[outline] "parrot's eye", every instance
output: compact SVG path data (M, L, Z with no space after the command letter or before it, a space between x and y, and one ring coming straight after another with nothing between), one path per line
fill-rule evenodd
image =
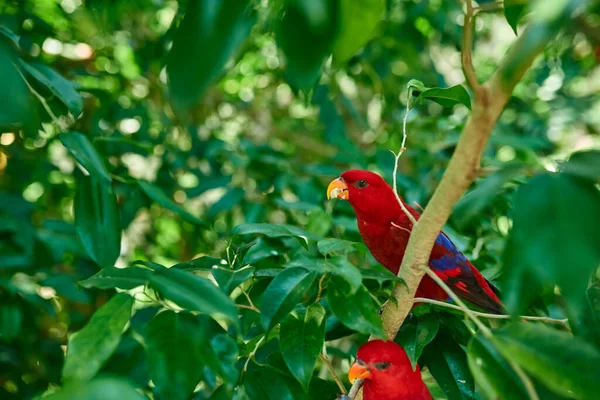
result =
M369 183L364 180L359 180L354 183L354 186L359 189L363 189L367 187Z
M376 369L381 370L381 371L385 370L391 366L391 363L389 362L379 362L375 364Z

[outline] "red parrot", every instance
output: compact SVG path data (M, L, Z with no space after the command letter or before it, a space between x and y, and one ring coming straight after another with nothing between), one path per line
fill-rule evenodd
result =
M432 400L432 397L422 379L419 367L414 371L407 355L401 346L392 341L374 340L366 343L358 349L356 362L351 367L348 374L351 384L355 379L364 378L363 395L363 400Z
M349 201L356 214L359 231L365 243L376 260L393 273L397 274L403 258L412 228L412 223L399 205L392 188L377 174L364 170L349 170L330 183L327 192L328 198L336 198ZM429 260L429 266L460 298L469 302L488 312L499 314L503 312L501 303L491 285L442 231L435 241ZM415 296L447 301L449 296L430 277L424 276ZM402 200L409 212L418 220L421 214Z

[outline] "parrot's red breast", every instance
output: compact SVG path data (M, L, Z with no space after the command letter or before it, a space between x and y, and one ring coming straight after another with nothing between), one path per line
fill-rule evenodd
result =
M334 197L349 201L356 214L359 231L365 243L376 260L396 275L402 262L413 224L401 208L391 187L378 175L372 172L363 170L348 170L330 184L328 190L328 197ZM460 297L489 312L502 314L502 305L490 284L442 231L434 243L429 262L430 268ZM425 275L415 296L447 301L448 295L432 280ZM417 221L421 214L404 202L404 204Z
M422 379L419 367L414 370L406 353L401 346L391 341L373 340L360 347L357 353L357 361L350 367L349 378L351 382L359 378L364 379L363 390L363 400L432 400L432 396Z

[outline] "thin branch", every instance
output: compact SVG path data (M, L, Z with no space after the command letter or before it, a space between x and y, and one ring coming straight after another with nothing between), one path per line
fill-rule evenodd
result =
M517 316L516 318L523 320L535 321L540 322L556 324L563 325L568 327L568 319L556 319L548 317L536 316ZM456 310L463 311L463 309L456 305L436 300L425 298L414 298L412 303L425 303L432 304L447 308ZM475 316L491 319L509 319L513 318L509 315L501 314L493 314L475 311L473 309L472 312Z
M247 359L244 365L242 372L243 373L247 371L247 368L250 361L256 355L256 351L257 353L259 347L265 339L266 338L266 334L258 340L253 351L249 354Z
M320 358L324 363L326 365L334 380L343 394L347 393L347 391L345 387L341 381L338 377L335 371L328 358L325 354L321 353L319 356Z
M259 313L260 313L260 311L254 304L248 293L246 292L244 288L240 286L239 288L241 291L245 296L249 304L250 309L252 309Z
M321 300L321 296L323 288L323 281L326 275L327 274L323 274L319 280L318 283L318 291L315 303L319 302Z
M466 12L464 16L463 33L462 50L461 54L462 58L462 68L468 85L472 89L476 96L478 96L481 90L481 86L478 81L472 64L473 29L474 22L472 0L465 0L466 8Z
M511 360L507 360L515 372L519 377L523 383L526 390L530 399L531 400L539 400L539 397L533 383L530 379L521 368L518 364Z
M259 310L255 307L251 305L237 304L235 305L239 308L252 310L260 314L260 310Z
M394 153L395 157L395 161L393 173L393 190L395 197L403 211L409 219L414 227L416 220L414 216L409 212L404 203L399 196L397 190L397 175L399 160L402 155L406 149L407 131L406 127L408 115L410 110L410 88L409 90L409 94L407 99L407 103L405 113L403 120L403 137L400 149L397 154Z

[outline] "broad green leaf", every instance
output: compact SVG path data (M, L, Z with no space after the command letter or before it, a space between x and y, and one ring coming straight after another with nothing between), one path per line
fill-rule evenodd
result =
M0 339L2 342L9 343L18 336L21 330L22 320L22 314L20 308L14 304L4 304L0 306Z
M527 372L558 394L571 398L591 399L596 397L600 390L600 381L598 377L600 362L600 351L592 345L581 339L541 324L527 323L514 323L495 333L492 340L496 348L504 357L517 363Z
M106 267L91 277L78 283L83 287L88 288L109 289L118 288L126 290L145 285L153 271L146 269L133 266L125 268Z
M76 117L80 115L83 109L83 100L81 96L76 90L78 85L74 82L67 80L51 68L45 65L38 63L30 63L20 60L20 64L28 74L44 86L62 102L68 109L71 114Z
M353 1L340 1L340 14L339 29L333 50L333 59L336 64L340 65L349 59L373 37L376 29L385 11L386 5L386 0L353 0Z
M283 379L279 373L272 368L268 367L266 368L261 368L245 374L243 383L248 395L248 399L275 400L295 400L292 389L287 381Z
M429 88L420 93L418 97L420 99L429 99L445 107L452 107L457 104L462 104L471 110L471 100L469 95L465 88L461 85L457 85L449 88Z
M93 177L85 176L77 184L77 189L74 201L74 209L75 227L79 238L89 256L101 267L112 267L120 254L121 236L120 217L116 197L111 185L105 185L97 182Z
M293 314L289 314L281 323L279 338L279 343L282 355L287 365L291 372L304 388L306 391L309 387L317 359L323 348L325 331L325 309L319 304L315 303L306 308L305 312L299 312L297 316Z
M74 131L61 133L59 137L62 143L90 175L103 184L108 185L111 183L111 178L102 159L92 144L85 135Z
M181 216L186 221L192 224L202 226L206 226L205 222L201 220L170 199L160 188L147 181L139 180L138 185L148 197L163 207Z
M11 30L6 27L2 26L0 26L0 35L4 35L3 36L11 41L16 49L18 49L20 40L19 36L16 34Z
M385 332L378 313L378 307L365 287L361 286L355 293L351 295L349 286L342 277L333 276L327 286L327 298L329 306L332 312L343 324L349 328L365 334L371 334L381 338L385 338Z
M141 395L132 384L123 379L102 377L88 382L74 382L66 385L53 393L43 397L44 400L138 400L143 400L146 398Z
M286 79L293 88L307 90L314 86L319 80L323 65L331 53L338 29L338 20L339 0L316 0L312 1L294 0L286 0L284 14L275 27L275 36L278 47L285 53L286 65Z
M329 238L318 241L317 246L319 252L325 256L334 253L346 253L352 250L357 250L362 253L366 253L366 247L363 243L355 242L350 241L341 239L333 238Z
M209 315L214 318L222 317L237 325L238 319L237 308L232 300L220 290L210 281L183 270L162 267L158 266L155 270L154 274L150 275L149 282L152 287L163 296L172 301L187 311L194 311Z
M191 260L173 265L171 268L173 268L191 271L196 270L210 270L216 266L223 266L227 264L223 259L207 256L203 256Z
M520 19L526 14L526 9L527 3L523 0L504 0L504 14L506 19L508 23L511 27L516 35L519 35L517 30Z
M373 280L379 282L380 284L387 281L391 281L402 282L402 281L399 277L383 267L379 265L376 265L370 268L361 268L361 273L364 280Z
M504 167L498 171L484 178L478 183L476 187L459 200L454 209L452 216L453 220L460 226L464 227L476 217L480 215L485 208L493 199L497 197L505 184L524 171L524 167L521 163Z
M261 234L271 238L290 237L295 237L301 245L308 249L308 247L305 236L298 233L294 233L286 227L278 225L263 223L251 223L249 224L244 224L234 227L231 232L231 236L246 235L251 235Z
M154 317L148 326L146 337L146 352L149 374L155 386L154 391L159 399L187 400L203 376L203 368L206 364L206 356L210 357L211 355L206 347L208 340L205 329L192 314L181 312L165 311Z
M269 330L283 319L303 298L312 286L317 276L316 272L307 270L299 267L285 269L279 273L270 283L263 295L260 307L261 313L261 323L266 330Z
M590 180L594 182L600 182L600 150L589 150L575 153L571 155L568 161L561 166L561 171L567 174Z
M465 352L452 336L441 331L430 344L425 347L421 358L423 362L427 367L439 386L444 392L449 399L469 399L473 398L474 392L474 382L473 377L469 369Z
M132 314L133 298L126 293L119 293L95 312L89 322L79 331L70 336L64 365L62 371L62 381L84 381L92 379L102 366L106 362L118 345L126 325L129 321Z
M37 108L39 104L32 94L25 80L17 66L19 61L13 44L9 43L4 37L0 37L0 84L3 94L0 98L0 129L4 132L20 129L24 129L29 133L34 133L40 125L40 118Z
M349 294L354 294L362 285L362 275L360 270L344 257L335 257L327 261L319 260L318 267L321 268L326 265L331 273L338 275L345 279L350 286Z
M219 286L225 293L229 295L236 288L241 284L253 276L255 269L254 267L247 267L237 270L226 268L218 267L214 267L211 269L211 273L217 282Z
M226 2L196 1L188 2L183 19L178 28L167 61L167 71L170 90L176 108L187 109L197 104L205 91L212 82L221 72L225 64L238 50L247 37L256 20L256 13L252 4L245 0L230 0Z
M533 297L541 293L541 284L559 285L571 309L580 307L591 275L600 262L600 227L597 222L600 221L600 195L593 183L559 174L544 174L531 179L528 184L521 186L516 195L513 216L513 228L504 252L503 299L508 309L515 313L523 312Z
M475 335L469 342L467 354L468 363L476 382L489 399L506 399L525 400L529 398L526 390L521 380L512 368L490 341L481 335Z
M439 321L438 316L434 313L427 313L410 321L416 320L413 323L403 324L402 328L396 337L395 341L401 345L405 350L411 362L413 369L414 369L426 345L428 345L435 337L439 328ZM407 325L406 329L404 325Z

